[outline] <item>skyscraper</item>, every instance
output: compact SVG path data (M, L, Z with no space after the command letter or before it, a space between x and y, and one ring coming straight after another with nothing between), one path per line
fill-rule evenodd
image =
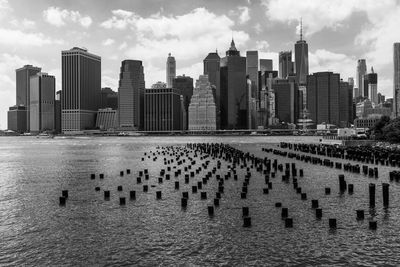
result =
M121 63L118 93L118 118L119 122L118 124L121 129L132 130L139 130L143 129L144 111L143 106L145 85L144 74L142 63L142 61L136 60L125 60Z
M272 71L273 69L273 60L271 59L260 59L260 71Z
M300 40L296 42L295 47L295 65L296 79L297 83L301 85L305 85L307 81L307 75L309 74L308 55L308 46L307 41L303 40L302 27L302 23L301 21L300 28Z
M189 110L189 130L216 130L216 107L212 90L207 75L200 75L198 80L196 82L196 86L190 103Z
M246 84L246 58L240 56L240 52L236 49L234 41L232 38L230 49L226 51L226 56L220 60L220 100L221 122L221 129L245 129L247 126L247 112L248 106Z
M394 43L393 48L393 58L394 70L394 74L393 83L394 81L393 88L393 99L394 97L393 104L393 116L396 117L400 114L399 102L400 102L400 51L400 43Z
M339 97L340 79L340 75L335 73L329 72L318 72L307 76L307 105L309 113L311 118L315 124L319 124L323 123L332 124L339 126Z
M22 105L26 107L26 117L27 115L26 121L27 125L26 126L26 131L30 131L30 77L34 75L35 75L41 71L41 68L32 66L33 65L26 65L21 68L17 69L16 70L16 103L17 107ZM19 116L23 116L22 112L20 112Z
M171 52L170 54L169 52L166 64L166 78L167 88L172 88L172 84L173 80L176 76L176 63L175 58L171 56Z
M353 96L356 98L360 96L364 96L364 76L366 73L367 68L366 65L366 60L364 59L358 59L357 63L356 82L356 86L358 89L358 95Z
M378 77L377 72L376 74L371 66L371 73L367 74L367 78L368 82L367 87L368 93L368 97L374 105L377 105L379 101L378 102L377 85Z
M192 98L193 92L193 80L192 78L188 76L183 75L177 77L173 79L172 86L172 88L177 89L181 92L180 93L183 97L184 103L183 101L184 109L184 116L182 124L183 130L187 130L188 128L188 115L187 117L191 96Z
M216 106L216 117L217 129L220 129L220 58L217 51L214 53L209 53L205 59L203 60L204 68L203 74L208 75L208 79L210 83L211 88L213 92Z
M283 51L279 53L279 77L283 79L287 79L289 75L293 74L294 72L294 65L292 61L292 52L290 51Z
M76 131L81 131L87 129L93 129L95 126L95 118L100 103L101 85L101 57L90 53L86 49L75 47L69 50L62 51L62 132L69 133Z
M107 87L103 87L101 91L101 103L99 108L102 109L108 108L112 108L113 110L117 110L118 108L118 93L114 91L111 88Z
M286 79L276 79L272 85L275 97L275 116L282 122L296 124L299 117L299 93L297 84L293 81L290 81Z
M348 127L351 121L352 107L352 91L353 89L351 85L350 86L348 82L345 82L341 80L340 82L339 95L339 127Z
M54 131L55 127L55 77L44 73L38 73L35 75L30 77L30 132L38 133L44 131Z
M251 81L251 97L256 98L256 96L258 92L258 51L247 51L246 54L246 71L250 81Z

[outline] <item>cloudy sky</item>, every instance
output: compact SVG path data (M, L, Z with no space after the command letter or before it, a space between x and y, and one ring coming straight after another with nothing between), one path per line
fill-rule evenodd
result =
M69 49L75 46L86 47L89 51L102 57L102 85L117 90L120 62L125 59L134 59L143 60L147 88L157 81L165 81L165 62L169 51L177 60L177 75L185 74L195 77L202 73L202 61L208 53L217 49L221 57L228 48L233 35L238 49L245 55L246 50L258 50L261 58L272 58L276 69L278 51L294 50L294 44L299 38L298 32L299 18L303 18L305 38L309 45L310 72L324 71L328 70L340 73L343 80L355 75L357 58L366 58L368 71L373 66L378 75L378 90L388 97L392 97L392 51L393 43L400 41L400 3L396 0L233 0L88 0L0 0L0 129L7 128L7 108L15 104L15 69L27 64L42 67L43 71L56 76L57 82L57 90L61 90L61 50Z

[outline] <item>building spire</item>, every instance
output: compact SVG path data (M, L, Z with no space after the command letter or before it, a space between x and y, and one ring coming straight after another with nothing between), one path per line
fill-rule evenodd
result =
M301 16L300 23L300 40L301 42L303 38L302 25L302 18Z

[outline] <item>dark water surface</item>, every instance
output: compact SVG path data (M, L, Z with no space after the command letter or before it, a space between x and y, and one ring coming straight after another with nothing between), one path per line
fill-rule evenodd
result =
M399 184L390 183L390 206L388 210L383 209L381 183L389 181L389 167L379 166L379 180L320 166L316 166L262 152L260 147L275 147L279 141L304 142L318 142L318 138L312 137L162 137L39 139L31 137L1 137L0 142L0 266L104 266L119 265L142 266L174 265L225 266L267 266L286 265L353 266L400 265L400 195ZM292 184L282 182L280 173L272 180L273 188L268 195L263 195L264 179L254 171L250 181L248 199L239 198L245 170L238 169L239 181L225 180L225 192L213 218L209 218L206 206L211 204L217 190L217 182L214 175L202 189L208 193L208 200L200 200L200 193L192 194L191 187L217 164L211 161L209 169L193 178L191 184L184 184L184 172L178 179L181 183L180 191L174 189L174 178L159 185L158 180L160 169L165 168L162 156L155 161L148 159L141 161L144 152L155 151L158 145L183 145L190 142L224 142L261 157L277 158L280 163L295 162L298 168L304 168L304 177L299 179L299 184L308 195L308 201L301 201ZM278 208L273 205L278 201L289 208L289 215L294 221L294 228L285 228ZM348 183L354 183L354 195L338 193L338 176L343 172ZM143 184L154 185L147 193L142 192L142 185L135 182L139 171L148 168L151 178ZM377 184L375 210L369 210L368 186L370 182ZM249 206L253 227L243 228L242 206ZM315 211L311 207L311 199L318 199L323 211L323 217L320 221L315 218ZM69 196L66 207L58 206L58 199L63 189L69 189ZM182 210L180 204L182 191L190 191L187 210ZM364 209L366 213L365 221L356 221L355 209ZM329 230L327 218L337 218L338 227L336 231ZM90 180L90 173L105 173L105 180ZM368 229L368 221L372 218L378 222L378 229L374 231ZM137 200L129 201L129 190L137 190ZM111 201L104 201L103 190L111 190ZM119 177L119 171L131 168L132 174ZM126 206L119 206L119 196L127 197ZM227 163L222 160L221 176L227 171ZM156 200L155 193L158 189L162 191L162 200ZM324 187L332 187L331 195L324 195ZM116 191L118 184L125 189L121 192ZM101 191L95 192L95 186L100 186Z

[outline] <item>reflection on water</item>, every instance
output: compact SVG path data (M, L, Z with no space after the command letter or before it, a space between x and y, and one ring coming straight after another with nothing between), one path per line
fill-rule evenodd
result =
M381 182L388 182L388 167L379 166L380 179L374 179L355 174L344 173L348 182L354 184L354 194L338 195L337 170L294 161L299 168L304 168L304 178L299 178L299 184L308 195L308 201L302 201L291 183L282 182L280 173L272 180L273 188L268 195L261 194L265 184L264 179L254 173L251 180L247 199L239 198L245 170L238 169L239 181L227 180L220 207L215 209L215 216L210 218L207 213L207 205L211 204L217 188L217 182L214 175L202 189L208 193L208 200L200 200L200 194L191 194L191 184L184 184L183 173L179 178L181 185L180 191L174 189L173 178L160 184L157 180L161 169L166 168L160 155L156 162L151 159L141 160L145 152L156 151L157 145L181 145L194 142L209 142L226 143L261 157L276 158L271 154L262 152L260 147L273 146L281 141L304 142L320 142L317 137L166 137L39 139L28 137L0 137L0 265L133 265L169 265L184 264L207 265L353 265L357 264L369 266L389 264L398 265L400 261L397 251L400 245L399 185L395 183L390 184L390 207L386 210L382 208ZM278 208L273 205L279 201L289 209L289 215L294 221L294 228L285 228ZM136 182L138 170L149 169L150 180L143 182L154 186L146 194ZM368 186L370 182L377 183L376 208L370 211L368 207ZM252 219L252 228L242 228L241 206L249 206ZM311 208L311 199L318 199L323 211L323 217L320 221L315 218L315 210ZM58 199L63 189L69 189L69 198L65 207L58 206ZM182 191L190 191L187 210L182 210L180 200ZM365 209L365 221L356 221L355 209ZM328 218L337 218L338 230L329 231ZM377 231L368 230L368 220L373 217L378 223ZM90 173L105 173L105 180L90 180ZM103 190L111 190L111 201L103 201ZM129 190L137 190L136 201L129 201ZM132 169L132 175L119 176L119 170ZM128 197L126 206L119 206L119 196ZM162 190L163 200L155 200L155 190ZM222 161L221 175L227 171L227 163ZM324 195L324 187L332 187L331 195ZM280 162L287 163L289 159L276 156ZM117 192L117 185L122 185L125 191ZM201 179L205 174L203 170L195 179ZM102 187L100 192L93 190L97 186ZM210 162L211 169L217 162Z

